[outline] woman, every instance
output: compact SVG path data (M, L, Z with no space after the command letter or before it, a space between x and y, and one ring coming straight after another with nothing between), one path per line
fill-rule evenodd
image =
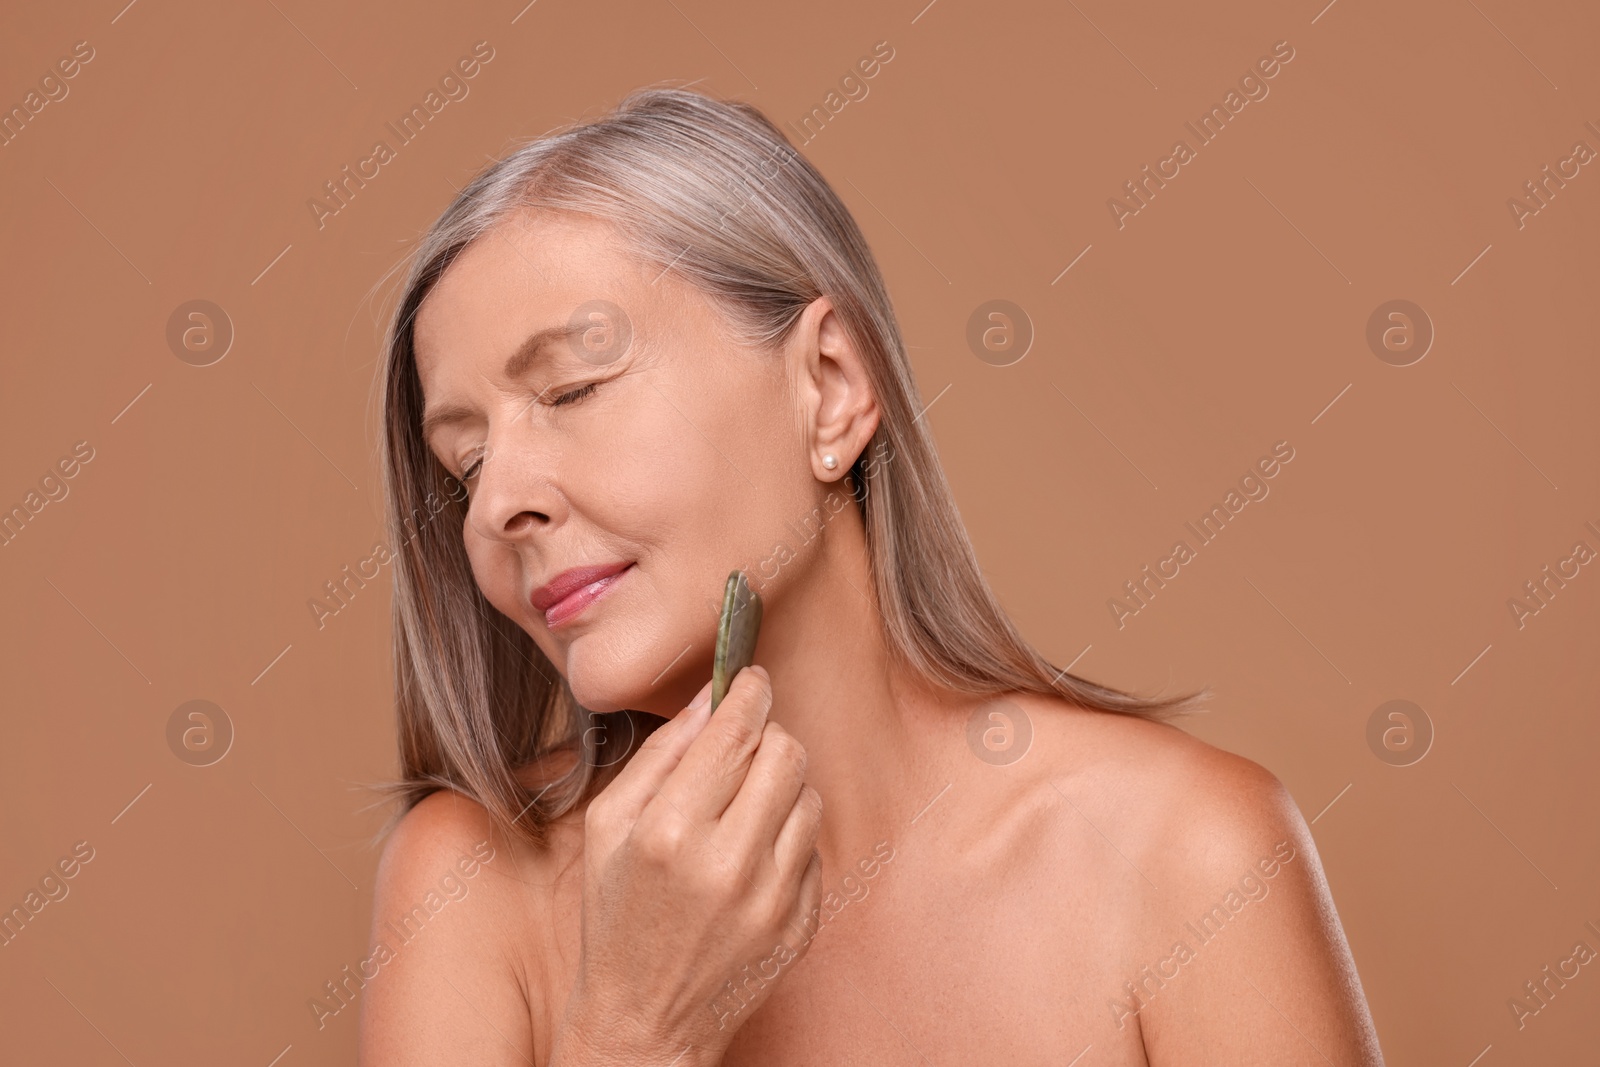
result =
M532 142L477 176L423 239L393 318L382 377L386 492L392 545L404 809L379 864L372 960L361 992L363 1064L797 1064L802 1063L1381 1064L1379 1046L1313 843L1296 806L1273 774L1165 723L1195 699L1145 700L1082 680L1049 664L1018 635L986 585L941 472L885 286L858 228L829 186L757 110L681 89L636 91L607 118ZM766 605L756 656L712 714L707 693L721 590L732 569L744 569Z

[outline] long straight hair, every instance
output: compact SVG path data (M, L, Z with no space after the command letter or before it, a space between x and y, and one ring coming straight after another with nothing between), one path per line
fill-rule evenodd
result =
M423 398L414 358L413 327L422 300L463 249L501 222L524 210L569 213L611 223L645 264L676 272L723 313L733 334L756 349L776 350L808 304L826 295L867 369L881 418L872 439L851 468L849 484L864 524L871 576L886 643L905 667L938 686L978 696L1023 692L1059 696L1082 708L1164 721L1196 709L1209 690L1162 699L1141 697L1083 679L1051 664L1022 637L995 597L979 566L938 459L884 279L852 215L817 170L757 108L679 87L658 85L632 91L607 115L530 140L479 172L420 239L387 331L378 400L386 530L393 561L393 659L402 775L379 786L400 801L390 825L429 793L451 787L478 801L502 828L539 843L550 823L597 792L660 719L640 712L591 713L577 704L565 681L527 633L491 605L476 585L464 546L465 490L432 455L420 433ZM566 769L529 783L518 772L557 754Z

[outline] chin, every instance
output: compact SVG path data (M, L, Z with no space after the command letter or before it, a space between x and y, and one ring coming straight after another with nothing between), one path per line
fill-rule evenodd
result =
M699 669L700 660L692 649L673 664L672 655L660 651L670 646L680 651L690 644L690 639L652 639L636 631L625 638L616 639L602 626L577 636L568 647L562 671L579 705L597 714L633 708L668 718L689 700L704 682L704 676L694 683L679 705L670 697ZM702 674L709 678L710 666L706 663ZM673 671L661 675L670 662Z
M613 684L586 684L585 679L592 679L596 677L580 668L576 674L568 673L568 683L577 701L583 708L596 713L605 713L618 711L634 706L634 702L628 699L627 692Z

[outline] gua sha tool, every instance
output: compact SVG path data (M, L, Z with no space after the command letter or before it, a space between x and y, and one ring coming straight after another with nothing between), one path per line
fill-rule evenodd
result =
M750 588L745 572L736 569L728 577L719 623L712 684L711 711L715 710L739 671L751 663L763 612L761 596Z

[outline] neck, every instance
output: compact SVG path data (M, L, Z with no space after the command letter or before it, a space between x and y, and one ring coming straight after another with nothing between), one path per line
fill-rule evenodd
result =
M772 580L758 587L768 596L756 661L771 675L774 701L770 716L804 745L807 753L806 781L821 794L825 808L817 845L829 885L870 855L876 843L888 839L891 845L948 780L933 760L936 738L945 731L964 729L963 711L973 699L936 687L906 667L886 643L868 560L865 532L858 509L853 502L838 513Z

